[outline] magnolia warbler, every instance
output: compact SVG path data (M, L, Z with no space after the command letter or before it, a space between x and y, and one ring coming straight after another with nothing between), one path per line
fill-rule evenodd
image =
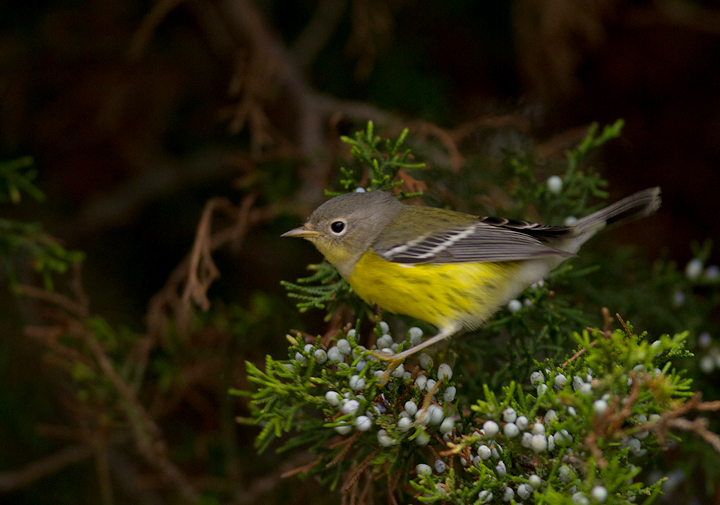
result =
M284 233L282 237L301 237L311 241L365 302L374 303L391 312L408 315L435 325L439 330L438 334L406 351L385 357L396 362L460 331L476 329L501 307L565 260L575 255L583 244L597 232L607 226L646 216L657 210L661 203L659 186L635 194L566 226L551 226L492 217L480 217L448 210L403 204L390 193L382 191L348 193L334 198L317 208L303 226Z

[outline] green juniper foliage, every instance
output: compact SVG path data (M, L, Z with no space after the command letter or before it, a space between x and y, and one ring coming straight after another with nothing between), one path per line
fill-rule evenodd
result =
M354 139L342 135L341 140L351 146L351 153L358 163L368 170L369 184L362 185L354 176L354 171L341 167L340 170L345 178L340 180L346 192L355 191L359 189L368 190L389 190L402 185L403 181L396 180L398 173L401 169L419 169L424 167L425 163L409 163L410 150L399 151L407 136L409 129L405 129L394 143L387 139L383 147L380 137L374 135L374 124L370 121L367 126L367 132L357 132ZM400 191L400 199L411 198L421 193L405 193ZM343 193L327 191L327 195L337 196Z
M570 296L581 292L586 301L613 301L611 306L624 307L623 282L608 282L601 288L586 287L602 266L570 261L515 299L478 333L458 340L463 358L453 367L450 352L433 357L421 353L418 365L408 361L393 369L375 358L372 351L387 348L400 352L418 343L429 328L401 316L376 322L370 335L362 335L360 321L371 313L327 263L309 267L318 273L295 284L285 283L293 296L301 299L299 309L325 308L330 316L344 302L358 319L354 329L344 329L330 342L289 336L288 359L266 358L264 370L247 363L252 391L232 391L251 398L252 422L262 427L255 444L261 452L282 437L281 452L301 447L312 450L318 460L302 470L354 500L371 486L373 494L391 494L402 503L413 497L421 502L470 503L614 504L651 503L661 491L662 474L648 482L642 473L670 441L679 441L672 422L698 401L690 388L698 386L697 358L685 348L699 349L713 361L706 339L696 336L720 304L717 268L704 267L710 246L697 250L697 260L683 272L667 261L637 271L642 277L629 292L650 303L644 307L633 306L654 333L638 333L627 323L612 332L607 314L603 330L594 327L601 321ZM585 140L569 154L563 175L537 181L532 160L523 155L508 159L504 182L518 205L519 218L531 209L555 224L593 212L591 198L605 198L607 182L583 164L591 150L620 134L621 120L599 133L597 126L591 127ZM345 140L370 173L368 189L389 189L402 183L395 180L399 169L421 167L404 165L408 152L397 159L400 142L387 142L383 153L369 123L367 132ZM671 321L661 318L651 325L646 314L682 308ZM349 191L362 187L351 171L343 169L342 186ZM711 289L696 299L692 291L699 283ZM719 459L709 445L698 440L708 458ZM362 480L368 469L374 477ZM714 371L714 361L704 368Z
M350 289L349 284L342 278L336 268L326 261L319 264L312 264L308 266L308 270L315 271L314 275L299 279L294 283L286 281L281 281L283 286L288 290L288 297L301 300L297 305L298 309L303 312L311 308L325 309L328 304L328 314L331 315L337 307L339 302Z
M621 119L612 125L606 126L598 136L598 125L594 123L590 126L586 137L577 147L567 153L567 166L562 177L556 175L549 178L546 184L539 183L536 178L533 163L526 156L508 157L507 163L511 168L514 180L511 196L522 211L533 205L537 210L538 214L548 219L548 224L562 224L563 216L574 216L578 217L582 214L588 214L602 207L601 203L591 207L589 199L593 197L605 199L609 195L602 188L607 187L607 183L591 166L581 171L581 165L594 149L619 136L624 123Z
M19 285L15 266L19 257L30 258L36 271L41 274L46 289L51 290L53 286L52 273L65 273L72 264L82 260L83 254L75 251L68 251L61 246L51 237L44 233L41 224L24 222L0 218L0 257L3 261L3 265L13 287ZM32 168L32 158L27 157L16 160L0 163L0 202L21 203L23 192L36 200L44 200L44 195L32 182L38 174Z
M599 329L574 335L576 348L586 351L560 364L536 362L536 370L520 384L512 382L496 393L485 387L484 395L467 410L457 397L458 378L448 364L435 365L427 354L420 355L420 366L406 369L403 364L390 372L391 381L383 386L388 363L376 360L369 351L386 346L402 351L423 334L418 328L411 328L405 338L393 338L383 323L376 327L377 344L368 349L357 343L356 329L341 335L326 352L318 341L307 344L290 336L290 360L266 359L264 371L248 363L249 379L258 386L252 395L254 420L264 426L256 442L261 451L285 432L297 432L279 449L283 451L306 445L317 453L318 462L309 472L335 488L345 472L354 470L359 461L368 461L373 471L391 481L408 480L424 502L443 500L452 503L480 503L513 493L523 500L533 496L537 503L578 503L578 496L591 497L599 486L612 495L607 503L628 503L632 497L651 497L657 494L659 482L649 486L626 484L639 472L644 458L661 450L658 435L667 439L662 416L681 404L690 394L690 381L672 367L671 359L690 355L683 349L686 335L664 336L651 343L643 336L618 330L606 336ZM339 433L343 436L357 434L345 444L331 444Z

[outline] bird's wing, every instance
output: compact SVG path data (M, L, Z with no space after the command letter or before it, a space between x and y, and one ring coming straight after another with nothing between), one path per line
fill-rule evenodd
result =
M554 227L525 222L493 218L476 218L459 226L448 227L431 220L425 232L409 240L401 234L386 234L373 247L376 253L388 261L399 263L442 263L515 261L552 256L570 257L574 254L547 245L573 232L571 227Z

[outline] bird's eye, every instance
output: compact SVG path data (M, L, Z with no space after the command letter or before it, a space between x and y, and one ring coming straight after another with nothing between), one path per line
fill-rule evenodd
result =
M345 222L341 221L336 221L331 224L331 229L333 233L338 234L342 233L345 228Z

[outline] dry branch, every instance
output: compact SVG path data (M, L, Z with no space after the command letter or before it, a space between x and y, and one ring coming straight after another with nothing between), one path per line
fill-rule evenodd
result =
M219 275L211 257L212 252L223 246L233 243L239 246L249 228L260 222L268 221L274 218L277 212L276 207L252 208L255 196L248 196L239 207L233 206L229 201L222 199L213 199L207 203L202 215L192 250L171 273L164 287L150 301L148 308L148 342L138 348L142 361L146 362L148 353L156 339L166 340L170 315L177 321L179 331L187 331L193 302L197 304L204 310L210 307L206 296L207 290L214 279ZM216 209L235 221L219 232L211 233L212 217Z
M28 464L21 468L11 471L0 473L0 493L11 491L31 485L36 481L44 477L55 473L69 466L83 461L91 457L93 453L93 449L88 446L83 444L66 447L54 454Z

